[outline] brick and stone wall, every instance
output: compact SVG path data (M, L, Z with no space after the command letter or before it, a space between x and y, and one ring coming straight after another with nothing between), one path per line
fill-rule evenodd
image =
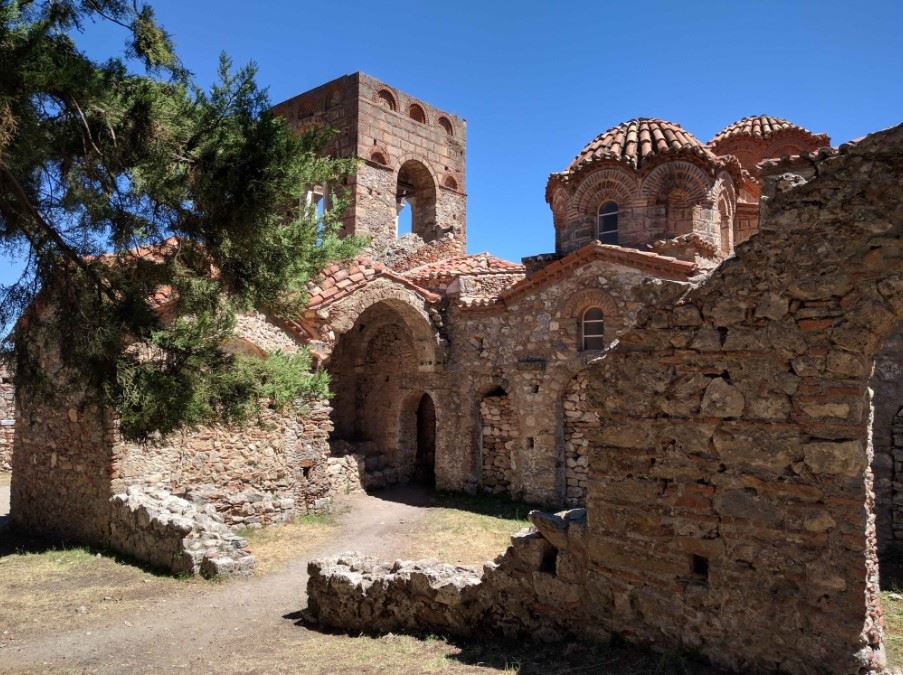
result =
M872 470L874 405L869 386L882 346L893 349L893 328L903 315L903 126L871 136L835 154L770 166L762 230L694 289L673 285L647 306L604 358L589 364L587 398L599 419L591 433L586 528L571 528L568 515L530 517L544 541L513 546L512 557L532 560L513 581L504 560L478 571L398 563L392 568L348 559L311 567L311 613L331 626L384 630L436 628L454 633L473 625L542 636L570 632L598 638L613 633L660 649L687 648L733 670L806 673L878 672L884 665Z
M0 364L0 471L10 471L12 464L12 455L15 426L15 412L14 389L12 374Z
M515 415L509 398L505 392L487 394L480 403L481 462L482 468L480 487L483 491L495 494L509 494L511 490L511 478L514 449L517 442L515 423Z
M537 504L564 504L568 480L579 482L577 466L567 467L564 411L569 381L603 352L581 352L579 323L583 310L590 306L602 306L605 318L605 343L610 345L625 330L631 326L639 309L666 288L683 284L660 280L648 284L648 275L635 269L599 262L586 265L495 307L471 309L453 306L448 309L449 361L455 365L446 387L453 403L440 418L437 479L440 486L450 489L481 489L486 436L475 432L481 427L480 406L486 395L501 387L510 400L510 454L508 474L509 494ZM573 490L571 503L581 503L581 497ZM575 410L570 418L584 414ZM460 429L475 430L462 435Z
M302 131L311 127L328 126L340 132L326 149L327 154L342 157L358 157L363 160L356 175L347 180L353 203L344 216L346 233L372 237L376 250L385 250L397 237L396 222L399 206L399 178L419 177L416 198L412 200L415 211L414 231L425 241L433 241L450 234L457 253L463 252L466 244L466 187L465 174L466 122L461 118L441 110L362 73L353 73L276 105L273 111L283 116L296 128ZM323 186L327 191L338 187Z
M11 490L11 524L45 536L112 547L134 556L154 546L154 535L128 528L139 521L117 512L111 498L139 490L148 495L162 494L172 498L183 497L204 509L214 508L227 526L255 526L329 508L333 489L341 484L349 491L351 468L339 465L329 469L330 408L325 401L310 401L304 414L278 413L264 405L260 412L260 424L202 427L140 444L125 442L118 433L115 418L61 363L57 352L47 345L36 349L45 376L54 383L55 397L49 401L24 387L19 392ZM299 349L294 339L257 312L238 317L237 336L225 348L255 354L277 351L290 352ZM178 550L179 532L160 526L158 534L165 537L167 551ZM115 513L122 515L118 529L111 529Z

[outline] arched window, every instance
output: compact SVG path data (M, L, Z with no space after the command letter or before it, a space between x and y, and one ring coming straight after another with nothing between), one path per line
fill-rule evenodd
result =
M397 107L395 99L391 92L385 89L381 89L377 95L380 103L391 110L396 111Z
M443 116L438 118L438 123L445 131L448 136L454 136L454 130L450 120Z
M604 317L602 309L598 307L590 307L584 311L581 320L581 347L582 351L601 350L605 349L604 338Z
M424 111L422 107L415 103L410 105L409 110L409 117L414 120L420 123L426 123L426 116Z
M386 166L388 163L384 155L380 152L373 152L371 155L371 161L381 165Z
M605 244L611 244L616 245L619 243L618 230L618 222L619 208L617 203L609 200L600 206L598 212L598 227L597 236L598 240Z

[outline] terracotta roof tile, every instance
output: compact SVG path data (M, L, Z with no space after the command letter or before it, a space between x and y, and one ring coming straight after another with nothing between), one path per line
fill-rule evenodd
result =
M379 277L387 277L414 290L431 302L439 299L438 295L420 287L403 276L366 257L359 257L340 264L329 264L318 277L308 285L309 298L307 311L312 312L326 304L331 304L343 299Z
M729 125L716 134L708 145L713 145L731 138L746 136L756 138L767 139L781 132L792 130L799 131L814 137L826 145L830 145L830 139L826 134L814 133L785 119L764 115L753 115L741 119Z
M684 261L650 252L618 246L608 245L596 241L588 244L558 260L547 265L525 279L500 293L497 298L482 298L458 303L460 307L476 309L501 306L523 295L558 279L572 269L594 260L603 260L640 270L660 278L685 281L701 271L694 262Z
M502 273L522 273L526 270L523 265L505 260L491 255L487 252L470 255L454 257L420 266L404 272L402 275L418 284L427 283L432 280L448 279L463 275L495 274Z
M718 160L700 140L674 123L663 120L650 118L637 118L622 123L604 132L588 143L568 166L564 173L575 172L583 166L598 160L607 159L625 163L635 168L641 168L644 163L660 155L681 152L688 152L702 156L713 161Z

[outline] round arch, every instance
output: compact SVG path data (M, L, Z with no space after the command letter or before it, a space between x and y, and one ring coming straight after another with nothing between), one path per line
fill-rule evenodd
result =
M426 242L433 241L439 238L440 234L437 223L437 181L427 165L417 159L407 159L402 161L397 173L396 190L396 204L399 215L406 208L411 208L411 231L419 236Z

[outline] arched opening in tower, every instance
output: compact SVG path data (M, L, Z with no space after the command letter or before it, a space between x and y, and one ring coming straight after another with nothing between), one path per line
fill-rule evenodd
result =
M431 173L423 164L415 160L409 160L402 165L398 173L396 193L397 222L396 229L398 236L411 232L418 235L425 241L431 241L439 238L436 210L436 185Z

